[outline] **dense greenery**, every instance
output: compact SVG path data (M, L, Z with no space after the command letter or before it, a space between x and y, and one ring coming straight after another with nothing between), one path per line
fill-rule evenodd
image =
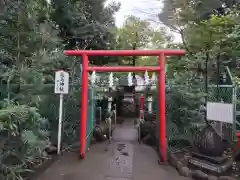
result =
M0 179L12 180L21 178L27 171L41 164L42 158L46 157L44 150L49 143L56 144L58 99L53 93L53 89L54 71L58 69L64 69L70 73L71 82L77 84L71 86L71 90L69 95L64 102L67 108L64 112L65 119L68 123L63 124L65 129L63 139L68 139L67 144L72 144L78 133L74 133L74 124L76 129L79 118L79 99L80 59L74 58L68 58L62 54L64 49L111 49L111 42L114 41L115 34L111 32L115 29L113 14L119 8L119 4L111 4L107 7L104 7L104 0L95 2L90 0L73 1L61 0L46 1L38 0L11 0L7 1L2 1L0 17L0 73L1 92L0 125ZM94 62L103 64L112 59L102 59Z
M183 43L177 44L173 43L168 45L171 47L178 47L186 49L187 55L180 60L176 58L169 58L168 63L169 63L168 78L173 85L184 85L178 87L178 91L171 89L170 99L169 102L173 102L173 105L169 107L171 112L169 116L175 127L174 129L178 132L187 128L190 119L195 120L199 118L199 107L205 103L203 98L206 94L215 96L215 100L220 101L223 94L218 94L227 90L221 88L210 94L211 89L207 88L207 85L214 84L229 84L229 81L223 82L226 65L230 70L235 79L234 84L238 86L239 66L240 63L239 58L239 14L238 1L204 0L173 0L171 1L165 0L163 10L159 15L159 19L174 32L178 33L181 37ZM177 138L188 139L192 135L188 135L184 137L175 137ZM228 96L231 100L231 91ZM178 133L171 133L173 136ZM172 116L176 114L176 118ZM220 98L216 98L218 95Z
M233 73L238 77L239 67L239 58L238 60L239 52L239 24L238 20L239 17L238 1L229 1L213 0L209 1L199 0L181 0L177 1L173 0L174 1L164 1L164 9L159 15L160 20L168 26L174 31L180 34L183 42L182 47L186 49L189 55L184 59L192 61L188 64L190 69L196 72L198 77L200 73L205 74L206 63L207 61L209 76L215 85L219 79L217 79L217 65L223 72L224 66L228 66Z
M174 123L178 132L182 131L181 127L189 125L189 121L196 117L194 121L199 121L198 110L203 101L203 94L199 88L204 86L203 76L207 73L209 82L216 84L220 82L219 74L227 65L235 77L235 82L239 84L239 73L240 63L239 59L240 29L238 1L210 0L165 0L163 9L159 15L160 21L183 38L181 43L175 43L164 28L153 28L150 23L133 16L128 17L121 28L116 28L113 14L120 8L120 4L113 3L105 7L105 0L54 0L50 1L38 0L8 0L1 1L0 8L0 103L0 179L13 180L21 179L27 171L39 165L46 155L43 151L48 144L56 144L58 97L53 94L54 70L63 69L70 73L71 86L69 95L65 97L64 124L64 132L63 136L64 146L77 142L79 117L79 99L81 78L80 73L81 58L70 58L63 55L63 49L155 49L168 47L173 48L183 48L187 50L187 55L182 58L168 58L169 69L167 74L169 87L173 87L168 90L168 120ZM95 65L114 64L155 65L157 61L152 57L123 58L103 57L95 57L90 59L90 63Z

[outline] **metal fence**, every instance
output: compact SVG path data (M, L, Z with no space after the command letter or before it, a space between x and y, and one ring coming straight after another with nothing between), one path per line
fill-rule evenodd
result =
M201 88L194 86L189 85L187 86L177 85L179 86L167 86L166 93L166 106L167 134L168 148L173 151L185 148L193 145L194 136L199 127L202 127L204 123L204 114L200 111L200 107L204 104L204 94Z
M10 87L1 87L1 99L9 98L20 104L25 104L34 107L38 109L40 114L48 120L48 130L50 133L50 139L53 145L57 145L57 140L59 108L59 95L54 94L54 84L45 84L37 86L33 84L29 84L25 85L10 85ZM64 95L63 109L63 119L62 128L63 126L62 135L62 148L66 148L70 147L79 146L79 137L81 105L81 84L72 84L69 88L69 94ZM88 95L88 107L87 140L88 145L90 143L91 137L95 123L95 111L96 99L95 88L89 86Z
M167 136L168 148L173 151L188 147L194 146L195 137L202 129L206 127L205 115L206 109L205 105L206 95L205 86L184 86L179 85L175 86L166 86L166 104ZM232 114L233 120L233 124L223 123L222 130L221 132L225 138L228 138L231 142L231 138L235 136L235 129L238 129L239 120L240 120L239 114L240 106L239 102L240 98L240 88L232 86L220 85L219 86L213 85L208 85L207 102L219 102L224 103L233 104ZM159 106L156 101L154 108ZM158 123L157 126L157 135L159 134L158 131ZM159 116L157 112L157 123ZM153 99L157 99L156 97Z
M235 86L229 85L222 85L216 86L218 85L213 85L209 87L208 94L208 102L211 102L221 104L227 105L229 106L229 110L225 109L225 111L229 111L225 113L227 117L227 114L230 113L229 118L226 117L224 121L219 123L218 124L226 126L228 125L229 126L231 125L232 130L233 129L232 133L233 139L235 136L235 130L239 130L240 126L240 118L239 114L240 110L240 102L239 104L240 96L240 88ZM214 112L212 113L219 113L214 111L224 111L219 109L221 108L216 108L216 110L215 109L211 110ZM232 123L227 121L232 121ZM222 115L223 117L225 116L223 115ZM231 116L232 114L232 118Z
M207 122L210 124L213 129L216 137L220 137L220 138L225 140L228 142L230 142L235 139L236 121L236 89L234 86L228 85L210 85L208 89L208 96L207 101L206 112Z
M235 93L236 91L236 130L239 131L240 131L240 87L237 87Z
M235 87L231 85L209 85L208 90L208 101L219 102L228 103L232 103L234 101L236 94L236 87Z
M167 135L168 147L173 150L192 145L193 144L194 136L199 129L205 125L204 117L204 113L201 112L201 108L204 104L205 96L204 92L204 87L198 86L188 86L179 85L175 86L166 86L166 105ZM57 143L59 96L54 93L54 84L45 84L37 87L34 85L25 85L19 86L15 85L11 85L10 88L5 87L1 87L1 98L8 98L13 99L21 104L27 104L38 108L41 115L49 120L49 124L50 138L53 144ZM63 146L66 147L74 145L79 145L79 129L80 125L79 122L80 116L81 88L81 84L73 84L75 85L70 85L69 94L64 96L63 125L63 134L62 138ZM231 86L209 86L208 93L208 100L215 101L231 102L236 99L236 120L240 121L240 117L238 113L240 110L240 104L237 103L240 99L240 88L234 88ZM88 96L89 101L88 106L88 117L87 132L88 144L90 141L92 132L97 114L96 114L96 98L102 96L108 96L103 89L90 86ZM152 114L150 118L155 118L155 126L156 138L159 139L158 135L159 133L159 125L158 123L159 115L157 110L159 105L157 96L157 89L153 89L150 91L137 92L136 98L138 99L142 93L145 97L145 114ZM151 113L148 113L148 97L151 96L153 100L152 105L152 109ZM103 106L101 112L101 116L104 114L103 111L107 110L107 106Z
M168 148L173 151L178 149L182 149L184 147L191 146L193 142L194 135L196 131L195 129L201 124L204 124L204 115L199 109L204 103L204 94L199 86L187 86L181 85L169 86L169 84L166 88L166 112L167 138ZM158 148L159 136L159 113L158 108L160 105L158 101L158 97L157 88L147 90L143 94L145 98L145 109L144 116L146 121L144 122L152 126L153 122L149 123L148 121L150 121L154 118L155 123L155 128L150 130L155 131L155 134ZM152 99L152 111L148 112L151 101Z

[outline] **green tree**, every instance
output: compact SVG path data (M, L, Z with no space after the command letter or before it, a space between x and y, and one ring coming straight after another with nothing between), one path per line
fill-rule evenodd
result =
M114 2L106 7L104 5L106 0L101 0L97 1L91 0L83 0L79 1L73 0L70 1L66 0L53 0L52 3L53 9L51 17L54 22L58 25L60 32L59 36L60 36L66 46L65 49L111 49L111 43L114 38L113 30L115 26L113 14L120 8L120 4ZM98 65L105 64L109 61L114 60L113 58L95 57L90 57L90 63Z
M172 104L177 104L174 99L175 95L178 94L177 97L183 96L181 99L186 99L190 102L187 106L185 102L181 102L179 107L175 107L170 111L169 116L171 121L175 121L172 115L172 110L176 109L179 118L185 117L180 113L196 112L190 105L197 101L202 103L196 104L196 109L198 109L200 104L203 103L202 98L204 94L198 93L200 90L208 92L208 83L210 82L215 84L220 82L221 71L224 71L226 65L228 66L233 74L237 74L239 61L238 59L239 53L239 48L238 44L239 40L238 31L239 23L236 21L239 16L239 10L237 6L240 1L228 1L212 0L208 1L204 0L173 0L171 1L164 1L164 6L163 10L159 15L159 19L173 31L179 34L182 39L182 43L176 44L169 44L168 47L181 48L186 49L187 55L181 59L173 57L168 58L169 70L167 75L169 84L178 86L183 84L186 85L175 90L171 89ZM183 128L182 124L187 123L184 120L176 126ZM192 95L198 94L201 96L195 96L196 100ZM203 76L205 76L205 80L203 80ZM185 110L182 109L184 105Z
M76 49L111 49L111 42L115 35L112 31L115 27L113 16L114 12L118 9L119 4L112 4L105 8L103 0L101 3L94 3L95 1L86 0L66 2L62 1L52 1L50 2L38 0L11 0L2 2L1 6L0 23L0 73L1 87L0 112L0 179L12 180L21 179L24 174L31 169L36 160L45 156L43 152L49 140L54 142L56 138L57 120L57 106L58 100L53 93L54 72L58 69L64 69L70 73L70 82L78 84L70 87L70 92L66 102L65 107L69 107L72 111L67 110L64 112L67 121L64 124L64 131L63 138L67 139L70 132L72 140L76 138L72 136L73 129L77 127L79 111L80 77L80 62L78 58L68 58L63 54L63 50L67 48ZM107 63L108 59L101 59L102 63Z
M125 21L122 27L117 30L116 48L119 49L135 50L148 49L159 49L163 48L166 44L166 41L168 38L164 32L164 29L154 28L152 27L150 23L134 16L129 16ZM125 57L120 59L120 64L141 65L156 65L156 58L148 57Z
M9 180L16 179L21 179L23 174L29 171L31 164L36 162L36 158L40 158L44 157L43 151L48 143L48 132L47 125L48 121L40 115L36 107L40 100L33 95L26 94L21 91L22 85L30 84L34 87L32 92L41 89L42 85L45 81L48 74L44 75L43 63L50 63L50 58L46 56L47 52L53 51L57 46L55 39L48 36L52 29L52 25L47 16L49 9L45 1L26 1L5 1L3 5L4 7L1 16L0 34L1 44L1 57L0 61L1 75L1 83L0 122L0 137L1 144L0 149L1 153L0 160L0 178ZM50 32L45 34L44 30ZM7 97L6 94L3 92L7 92ZM40 67L40 62L42 63ZM46 53L42 52L47 51Z
M216 68L220 61L221 66L223 67L227 65L234 71L234 67L236 64L231 55L231 46L226 41L227 34L231 34L232 31L236 23L235 18L231 12L234 12L233 5L237 4L237 1L225 1L213 0L209 1L199 0L184 0L176 1L172 1L164 1L164 6L163 10L159 15L160 20L174 31L180 35L182 39L183 48L186 49L191 59L190 63L187 62L184 64L188 64L188 68L197 72L196 76L205 72L206 66L209 70L207 71L212 73L208 75L210 76L216 75ZM229 59L231 59L234 61L229 62ZM205 65L208 64L208 67ZM214 79L216 80L216 76Z

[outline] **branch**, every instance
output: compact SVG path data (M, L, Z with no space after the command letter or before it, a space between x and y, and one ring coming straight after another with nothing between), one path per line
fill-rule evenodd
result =
M182 29L179 33L181 36L181 37L184 47L188 53L192 56L193 56L193 54L189 49L186 42L184 37L184 33Z
M181 29L180 20L178 16L176 16L176 20L177 22L176 23L178 27L175 28L177 29L179 34L180 34L183 44L187 52L192 56L193 56L193 54L189 49L185 40L184 35L184 31L182 27ZM176 9L174 9L174 13L177 14Z

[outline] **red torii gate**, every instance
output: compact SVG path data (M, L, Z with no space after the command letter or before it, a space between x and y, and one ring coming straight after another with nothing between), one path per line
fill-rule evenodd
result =
M163 50L68 50L64 51L64 54L70 56L82 56L82 86L81 103L80 126L80 157L83 158L85 157L86 147L86 135L87 117L88 95L88 71L105 72L139 72L152 71L157 72L159 77L158 79L159 109L158 108L159 114L159 149L160 159L163 163L167 161L167 153L166 130L166 114L165 110L166 106L165 97L165 56L180 56L185 54L185 50L170 50L167 49ZM129 66L107 67L99 67L101 66L92 67L88 65L88 56L158 56L159 66Z

